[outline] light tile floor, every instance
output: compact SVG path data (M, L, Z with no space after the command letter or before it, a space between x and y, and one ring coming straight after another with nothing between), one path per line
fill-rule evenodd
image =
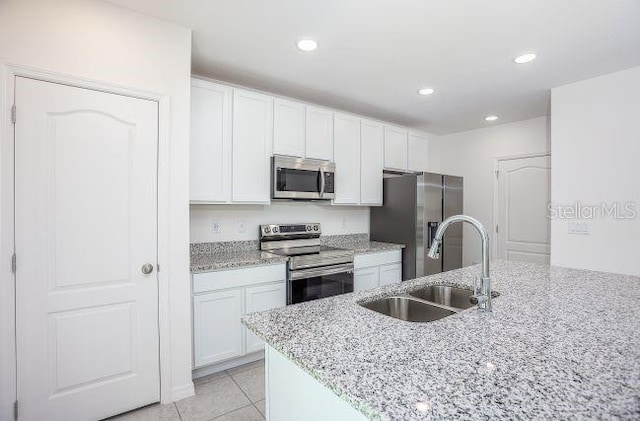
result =
M108 421L257 421L264 421L265 402L264 359L232 369L194 380L196 395L168 405L155 404L114 417Z

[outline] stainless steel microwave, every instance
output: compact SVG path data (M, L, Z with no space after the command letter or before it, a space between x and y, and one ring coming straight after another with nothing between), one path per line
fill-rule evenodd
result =
M272 199L324 200L335 199L335 164L331 162L319 160L297 158L285 156L276 155L272 157Z

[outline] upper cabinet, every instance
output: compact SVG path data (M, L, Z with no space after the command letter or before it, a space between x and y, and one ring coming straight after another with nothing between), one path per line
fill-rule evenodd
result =
M272 124L272 98L256 92L234 89L233 101L232 176L232 201L236 203L270 203L270 161L273 129Z
M407 134L407 130L392 126L384 125L384 167L391 170L406 171L407 169L407 145L408 139Z
M348 115L335 113L334 118L334 160L336 165L335 186L336 196L334 200L334 204L348 204L357 205L360 201L360 120L356 117Z
M304 105L296 102L275 98L273 104L273 154L301 157L305 157L305 130L306 110Z
M408 138L408 170L419 172L428 171L428 140L426 135L418 133L409 133Z
M360 163L361 161L360 182L361 187L360 196L360 204L373 206L382 205L383 199L383 177L384 155L384 141L383 124L363 119L361 121Z
M190 198L191 202L210 203L224 203L230 201L231 195L230 165L231 149L231 118L232 88L199 80L193 78L191 93L191 127L190 160Z
M333 121L334 117L332 111L315 107L307 106L306 109L306 157L309 158L324 160L333 160L333 142L334 144Z

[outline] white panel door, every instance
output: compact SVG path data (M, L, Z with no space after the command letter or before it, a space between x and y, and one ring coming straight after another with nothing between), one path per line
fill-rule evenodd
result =
M247 203L261 203L268 204L270 200L270 162L272 139L272 101L271 97L254 92L235 89L233 105L232 174L232 202Z
M246 306L245 313L249 313L267 310L286 306L286 285L284 281L280 283L245 288L245 300ZM243 328L246 332L246 353L250 353L263 350L264 348L264 342L254 334L244 327Z
M303 104L276 98L273 107L274 122L273 131L273 154L285 155L303 158L305 155L305 126L306 110Z
M336 165L335 186L336 196L333 203L340 204L359 204L360 198L360 119L348 115L340 114L335 114L334 119L334 160Z
M379 271L379 267L370 267L372 268L354 269L354 292L364 291L370 289L378 287L380 284Z
M15 244L18 264L16 276L17 298L17 392L20 403L20 420L94 420L159 401L159 379L157 255L157 180L158 108L155 102L17 77L15 99L19 115L15 128ZM140 269L148 263L152 270L146 275Z
M498 217L497 251L498 257L503 259L548 264L550 255L550 224L547 215L547 208L550 198L550 173L551 169L549 156L503 160L499 160L497 213Z
M387 169L406 171L407 169L407 131L403 129L391 126L384 126L384 167Z
M361 125L361 182L360 203L366 205L382 205L383 199L383 177L384 155L384 141L383 128L382 124L366 120L362 120Z
M379 267L380 286L392 284L401 282L402 278L402 266L399 262L395 264L385 265Z
M307 106L306 121L306 157L309 158L324 160L333 160L333 112L319 108Z
M422 172L428 170L428 140L426 136L413 133L408 134L408 170L411 171Z
M209 293L194 296L193 301L194 335L194 367L196 368L243 355L243 327L240 320L243 314L243 288Z
M230 202L231 170L231 112L232 92L231 88L204 81L193 79L191 91L190 167L190 201L195 202Z

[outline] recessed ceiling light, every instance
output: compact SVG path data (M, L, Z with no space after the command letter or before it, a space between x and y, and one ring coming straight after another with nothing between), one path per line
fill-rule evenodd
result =
M490 122L492 122L498 120L498 116L494 115L490 115L485 117L485 121Z
M513 62L517 64L523 64L528 63L534 60L537 56L534 52L530 52L518 56L513 59Z
M425 87L426 88L422 88L417 91L419 95L421 95L425 96L433 94L435 92L433 88L429 88Z
M301 51L306 52L311 52L317 49L318 45L317 41L307 38L302 39L298 40L297 44L297 48Z

